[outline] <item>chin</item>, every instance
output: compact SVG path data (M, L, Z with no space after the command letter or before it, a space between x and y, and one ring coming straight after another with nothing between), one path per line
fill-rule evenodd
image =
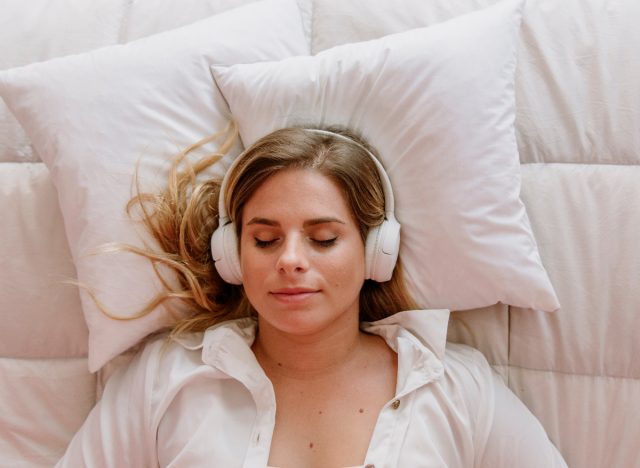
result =
M281 332L294 336L310 336L327 330L336 327L343 330L348 321L347 312L340 314L335 314L316 309L302 308L298 309L292 308L280 308L280 310L272 311L268 314L261 316L261 321L268 323L269 326ZM358 322L356 318L356 327Z
M310 335L326 327L331 322L328 320L319 320L318 316L313 316L310 311L290 311L277 315L279 316L273 320L264 319L273 327L282 332L294 335Z

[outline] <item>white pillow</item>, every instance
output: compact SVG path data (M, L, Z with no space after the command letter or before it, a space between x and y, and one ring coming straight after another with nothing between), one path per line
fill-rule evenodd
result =
M516 45L524 1L509 0L443 23L366 42L342 45L310 57L297 57L269 63L213 67L214 76L239 125L242 140L246 147L275 129L298 124L315 125L339 124L357 130L379 151L395 189L397 218L402 225L401 253L411 288L423 308L467 309L482 307L499 302L553 312L560 305L540 258L524 206L519 198L520 186L519 158L514 134Z
M143 179L155 174L177 150L221 129L228 123L229 110L211 78L210 65L214 63L243 63L309 53L308 39L304 36L300 12L294 0L266 0L241 7L184 27L124 45L108 47L80 55L71 56L0 73L0 93L27 132L34 146L50 170L56 188L79 281L93 287L110 312L126 317L138 310L163 289L147 260L129 253L90 255L98 246L111 242L122 242L140 246L149 241L124 213L125 204L132 195L132 176L136 162L140 159ZM83 309L90 333L89 367L92 372L151 332L171 323L171 317L163 307L143 318L132 321L115 321L102 314L84 290L81 295Z

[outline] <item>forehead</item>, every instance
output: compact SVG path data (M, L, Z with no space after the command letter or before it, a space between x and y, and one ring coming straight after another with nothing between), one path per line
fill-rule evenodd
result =
M257 216L276 220L290 216L294 216L306 219L330 216L352 219L352 215L344 193L334 181L325 175L313 169L285 169L275 174L262 183L249 199L243 209L242 224L246 223L250 219Z

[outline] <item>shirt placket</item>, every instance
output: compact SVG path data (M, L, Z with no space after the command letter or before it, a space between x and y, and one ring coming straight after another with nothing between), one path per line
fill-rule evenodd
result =
M399 436L406 432L409 421L408 415L409 413L413 394L409 393L401 396L397 396L383 407L380 413L370 442L370 446L365 459L365 468L377 468L390 467L390 462L394 459L394 455L397 451L402 438Z
M407 369L407 373L403 376L399 376L405 384L397 390L396 396L384 406L379 415L365 460L365 468L395 468L395 462L399 457L405 435L411 420L412 413L411 409L418 389L428 384L442 375L442 366L440 362L426 359L424 353L413 353L413 344L399 339L398 357L405 362L399 363L399 369Z
M275 396L269 382L265 382L257 386L247 385L254 398L257 409L256 420L251 435L251 439L243 465L244 468L267 467L275 423Z

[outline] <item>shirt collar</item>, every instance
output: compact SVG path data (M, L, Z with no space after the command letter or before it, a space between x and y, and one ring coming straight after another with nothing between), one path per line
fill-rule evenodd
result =
M381 336L399 356L397 394L404 393L442 375L449 311L444 309L404 311L374 322L361 322L361 330ZM228 375L249 384L256 383L265 376L250 348L256 336L257 322L254 318L243 318L220 323L208 329L199 343L182 342L183 346L193 349L202 348L202 356L203 362L221 370Z
M379 321L362 324L362 330L377 334L384 338L389 346L398 354L398 368L396 390L396 396L400 397L432 381L439 379L444 373L444 367L443 362L445 350L449 311L442 309L432 310L416 310L400 312Z
M450 312L446 309L432 309L428 310L420 310L402 311L381 320L373 322L363 322L361 328L365 331L382 336L392 348L397 351L394 345L399 337L413 337L421 347L425 347L435 354L440 361L444 358L448 323Z

